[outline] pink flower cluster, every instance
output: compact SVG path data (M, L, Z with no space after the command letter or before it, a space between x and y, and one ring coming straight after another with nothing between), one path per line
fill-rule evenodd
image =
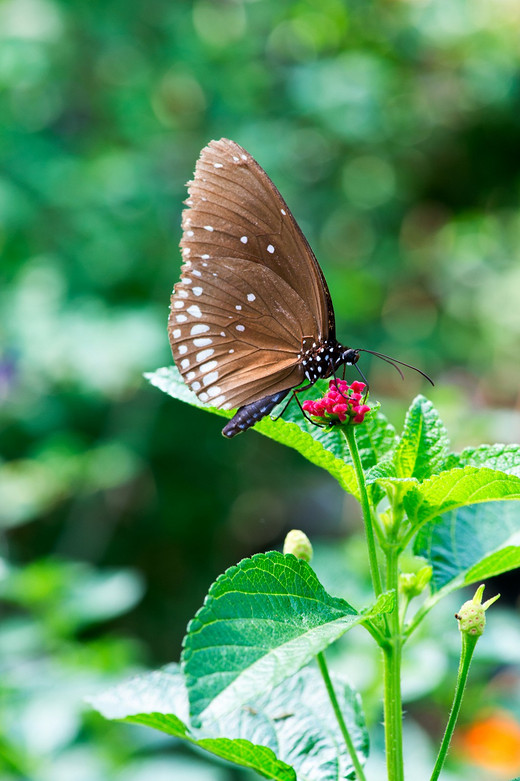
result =
M344 380L332 379L329 384L329 390L321 399L314 401L308 400L304 401L302 406L304 410L314 416L322 419L329 424L345 422L348 417L351 423L362 423L366 414L371 408L363 403L363 396L366 386L363 382L355 381L350 385Z

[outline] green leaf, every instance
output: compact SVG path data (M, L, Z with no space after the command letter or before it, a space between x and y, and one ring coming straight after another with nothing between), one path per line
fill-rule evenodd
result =
M360 614L344 600L329 596L308 564L291 556L272 551L266 554L258 554L227 570L211 587L204 604L190 624L184 641L183 666L187 681L192 715L207 721L229 712L273 687L305 665L318 653L349 629L366 618L393 609L393 595L383 595L368 613Z
M509 474L513 474L520 477L520 445L511 445L495 444L493 445L483 445L477 448L468 448L464 450L459 454L451 454L447 465L449 468L466 466L485 467L503 472Z
M102 694L88 699L91 705L95 708L107 719L116 719L151 727L200 747L213 754L242 766L250 768L270 779L277 781L296 781L296 774L292 768L278 759L269 747L254 744L245 739L207 738L197 736L192 733L188 725L188 698L183 675L177 665L170 665L166 669L138 676Z
M403 431L393 458L396 470L395 477L414 477L420 480L427 478L443 469L448 452L449 442L447 432L433 404L423 396L419 395L413 401L407 413Z
M302 414L297 404L293 401L284 413L283 419L273 420L268 416L255 425L254 430L280 443L291 447L299 452L311 462L327 470L340 484L344 490L358 497L357 483L346 440L339 427L324 429L309 423ZM357 430L357 443L364 469L369 469L393 450L396 442L396 436L393 428L381 413L373 412ZM155 372L145 375L151 384L177 399L226 418L232 418L234 411L218 410L199 401L186 385L175 366L159 369ZM306 392L299 394L300 401L306 398L318 398L328 386L327 381L321 381ZM273 414L282 409L286 402L285 399Z
M420 531L414 543L414 552L423 557L432 565L433 571L431 586L433 592L443 589L445 593L520 566L520 501L488 502L460 508L447 513L425 525Z
M134 722L137 717L155 714L167 717L163 730L177 737L186 737L188 732L189 704L184 678L178 665L170 665L163 669L135 676L131 679L98 695L87 698L87 701L107 719L127 719L131 717Z
M319 671L314 667L308 667L287 679L273 690L258 697L219 720L194 731L188 725L188 698L184 679L178 665L173 664L162 670L141 675L89 700L107 719L117 719L148 726L181 738L215 755L254 770L267 778L285 781L297 781L337 781L351 777L353 768L333 712ZM361 760L368 756L368 735L358 695L345 681L334 675L333 681L342 712Z
M334 714L320 672L313 664L285 680L274 689L233 712L215 726L214 730L230 737L248 736L254 743L268 746L274 750L278 757L296 769L298 781L334 781L351 778L354 769ZM368 756L368 736L359 696L346 682L337 676L332 676L333 683L343 715L359 756L362 761Z
M427 480L404 496L403 504L412 525L418 527L438 516L462 506L494 500L520 499L520 477L486 468L467 467L460 469L453 469L434 476Z

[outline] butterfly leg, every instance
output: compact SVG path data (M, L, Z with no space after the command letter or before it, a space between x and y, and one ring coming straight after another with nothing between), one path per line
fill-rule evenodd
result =
M312 385L308 385L293 391L293 395L296 400L305 419L310 423L315 426L322 428L327 428L327 426L319 423L311 418L306 412L303 407L297 395L298 391L304 390Z
M296 393L300 390L305 390L313 386L309 384L297 390L293 390L290 397L287 402L283 408L272 420L276 421L281 418L289 406L293 398L297 398ZM302 409L302 411L305 416L305 413Z
M331 372L334 379L334 383L337 390L340 395L347 400L349 400L347 396L343 393L338 385L338 379L336 374L336 370L334 366L331 361L330 367L329 377ZM343 364L342 371L342 380L345 380L345 376L346 366L347 365Z
M307 390L312 387L314 383L308 383L308 384L299 388L293 390L290 397L285 405L281 411L277 414L275 418L271 419L275 421L281 418L289 406L294 397L296 400L304 417L307 421L313 425L324 428L327 427L313 420L308 415L302 406L297 395L301 391Z

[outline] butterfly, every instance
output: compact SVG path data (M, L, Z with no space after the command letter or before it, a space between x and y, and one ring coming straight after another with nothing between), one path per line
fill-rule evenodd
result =
M331 377L341 366L357 364L360 350L343 346L336 339L334 309L326 280L315 256L287 205L268 175L248 152L232 140L223 138L211 142L203 149L197 162L193 181L188 182L188 197L182 217L183 234L180 244L183 261L181 276L172 293L168 329L173 358L185 382L201 401L222 409L239 409L221 432L231 438L252 426L267 414L295 388L309 387L320 378Z

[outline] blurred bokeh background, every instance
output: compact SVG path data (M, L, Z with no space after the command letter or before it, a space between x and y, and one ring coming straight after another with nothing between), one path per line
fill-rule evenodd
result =
M107 724L82 708L82 697L133 671L178 659L182 634L213 578L244 555L278 546L287 530L298 525L325 548L358 529L358 512L326 475L253 432L230 442L221 438L219 420L170 400L144 382L142 373L172 362L166 332L169 296L179 270L180 215L186 187L201 147L212 138L231 137L251 151L281 190L321 262L334 298L340 338L347 344L379 350L420 366L436 379L434 390L411 372L403 383L389 365L363 358L363 368L388 417L398 427L414 394L425 391L440 408L456 449L483 441L519 441L520 321L520 18L518 0L300 0L292 3L273 0L0 0L0 521L2 532L0 652L1 658L0 775L2 779L50 780L239 779L245 774L189 757L148 731ZM485 718L513 719L513 761L475 755L483 740L460 737L460 760L475 762L471 770L452 768L453 778L509 779L520 772L520 688L509 645L496 644L484 664L473 703L488 702L489 711L466 710L466 730L476 729ZM457 658L452 636L423 662L438 673L413 696L436 698L441 715L448 702ZM419 706L412 744L430 760ZM377 672L359 685L373 693Z

